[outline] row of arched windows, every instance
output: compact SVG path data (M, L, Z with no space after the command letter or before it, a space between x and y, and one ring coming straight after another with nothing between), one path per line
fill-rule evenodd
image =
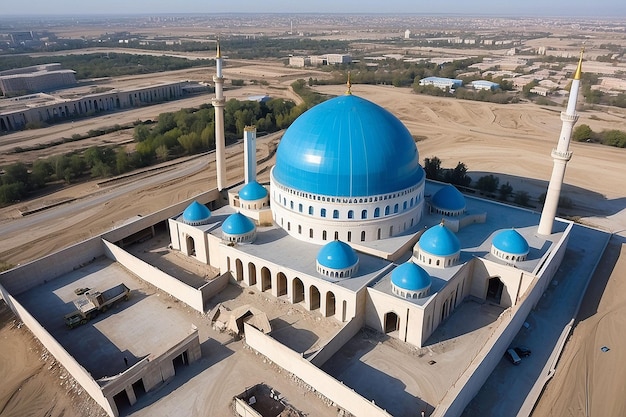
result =
M346 233L345 237L341 236L339 231L334 231L332 240L344 239L349 242L352 242L353 233L350 229ZM415 223L415 219L411 217L409 224L405 221L403 224L402 230L395 229L398 232L403 232L408 228L412 227ZM331 234L326 230L321 230L321 240L325 241L328 240ZM376 240L379 240L383 238L382 232L382 228L376 228ZM315 239L315 229L311 228L308 228L308 234L310 239ZM360 236L360 241L366 241L366 231L361 229ZM394 234L394 227L392 224L389 228L389 233L386 237L393 236ZM292 229L292 225L290 221L286 221L286 229L289 233ZM301 224L297 224L297 230L298 234L303 234L303 228ZM280 217L280 226L284 228L285 224L284 218ZM278 223L277 218L273 219Z
M460 257L458 253L456 256L442 259L440 257L436 257L426 256L420 251L418 257L418 261L423 264L438 266L443 266L445 267L453 265L457 263Z
M349 220L357 218L363 220L368 219L369 213L367 209L360 210L360 213L350 209L342 216L341 210L337 209L329 210L326 208L320 208L319 213L319 217L324 218L340 219ZM421 193L418 197L413 197L409 200L404 201L401 206L399 202L393 205L387 205L384 207L376 207L373 211L373 218L377 218L381 217L381 212L386 216L399 213L401 210L404 211L415 206L421 199ZM286 197L279 194L278 202L292 210L300 213L304 213L304 204L300 203L296 204L293 200L289 200L289 204ZM309 205L307 209L308 215L312 216L316 215L314 206Z
M310 200L336 203L351 204L356 204L371 203L400 197L404 195L410 194L418 188L421 184L409 188L398 192L378 196L360 197L338 197L326 196L312 193L308 193L291 189L275 182L272 185L285 192L291 194Z

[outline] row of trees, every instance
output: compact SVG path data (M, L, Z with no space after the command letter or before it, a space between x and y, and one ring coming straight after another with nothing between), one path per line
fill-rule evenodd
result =
M576 141L583 142L590 142L622 148L626 148L626 132L619 130L604 130L600 132L595 132L586 124L581 124L575 128L572 134L572 138Z
M76 70L76 79L107 77L113 77L125 75L144 74L183 69L199 66L207 66L216 64L214 59L191 60L178 57L143 55L116 53L94 53L96 54L55 56L55 61L60 63L66 68ZM24 55L3 56L0 62L0 71L29 66L50 63L50 57L33 57Z
M508 181L504 184L500 184L500 179L492 174L486 175L479 178L473 184L471 178L467 174L467 168L465 164L459 161L454 168L442 168L440 159L436 156L431 158L425 158L424 163L424 170L428 179L446 182L460 187L477 189L491 198L496 198L502 201L509 201L510 197L513 197L513 202L522 206L529 206L530 196L526 191L513 192L513 188Z
M23 199L30 193L52 182L61 182L70 183L87 176L94 178L102 178L120 174L179 156L192 154L211 150L215 148L215 117L214 108L208 104L195 109L182 109L176 112L161 113L155 123L139 123L134 127L133 136L135 143L133 152L128 150L133 147L95 146L84 150L35 161L30 167L22 163L14 164L4 167L4 174L0 176L0 204L8 204ZM244 127L254 125L259 132L272 132L286 128L309 107L323 98L310 92L304 80L298 80L294 85L294 90L303 93L306 103L296 106L293 102L280 99L274 99L267 102L229 100L225 105L224 114L226 142L232 142L242 138Z

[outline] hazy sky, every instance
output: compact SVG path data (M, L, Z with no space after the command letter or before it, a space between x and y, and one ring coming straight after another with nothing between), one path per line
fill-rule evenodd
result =
M511 15L553 16L557 15L570 16L607 16L626 19L626 1L622 0L449 0L442 1L422 0L239 0L225 0L220 2L215 0L106 0L102 1L86 0L37 0L17 1L1 0L0 16L21 15L132 14L188 13L224 13L228 12L271 13L303 13L307 12L328 13L449 13Z

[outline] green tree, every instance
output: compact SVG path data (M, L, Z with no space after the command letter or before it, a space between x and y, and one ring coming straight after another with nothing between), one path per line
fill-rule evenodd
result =
M36 160L33 164L31 171L30 179L32 186L36 188L40 188L44 187L49 178L52 173L52 168L48 162L44 160Z
M602 143L608 145L622 148L626 147L626 132L618 130L608 130L601 133Z
M117 174L121 174L129 171L131 167L130 163L130 159L127 152L125 148L122 147L117 150L116 155L116 161L115 165Z
M27 188L29 183L29 178L28 169L25 164L19 162L5 167L5 173L2 177L2 183L5 184L22 183Z
M501 185L499 189L499 196L500 200L505 201L507 201L509 197L512 193L513 192L513 188L508 181L506 183Z
M438 180L442 178L441 160L435 156L431 158L425 158L424 163L424 170L426 174L426 178L434 180Z
M150 130L147 125L141 124L140 124L134 127L133 136L134 141L138 142L142 142L146 140L150 135Z
M495 192L498 188L499 182L499 178L494 176L493 174L488 174L490 175L483 176L478 179L476 184L476 188L483 191L491 193Z
M455 185L468 186L471 182L471 178L467 174L467 168L465 164L459 161L454 169L446 171L445 181Z
M515 194L514 201L515 203L522 206L529 206L530 196L528 192L524 191L519 191Z
M156 148L155 152L156 158L160 161L165 161L167 160L169 156L169 151L166 145L160 145L160 146Z
M580 141L578 142L590 140L593 136L593 132L589 125L585 124L581 124L575 128L573 132L572 137L575 141Z

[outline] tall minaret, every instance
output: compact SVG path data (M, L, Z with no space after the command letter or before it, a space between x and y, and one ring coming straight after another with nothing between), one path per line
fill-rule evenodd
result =
M217 41L216 64L216 75L212 76L215 86L215 98L212 99L212 104L215 109L215 135L216 157L217 187L219 192L225 188L226 175L225 166L225 145L224 122L224 113L225 99L223 95L223 86L224 80L222 74L222 60L219 41Z
M581 51L580 57L576 71L573 78L567 108L565 112L561 112L562 127L558 143L556 149L553 149L551 155L554 161L553 169L547 192L543 209L538 229L538 233L544 235L551 235L553 224L557 210L559 199L567 162L571 159L572 151L569 151L569 145L573 128L579 117L576 113L576 103L578 95L582 70L583 51Z
M246 126L244 129L244 179L246 184L256 181L256 126Z

